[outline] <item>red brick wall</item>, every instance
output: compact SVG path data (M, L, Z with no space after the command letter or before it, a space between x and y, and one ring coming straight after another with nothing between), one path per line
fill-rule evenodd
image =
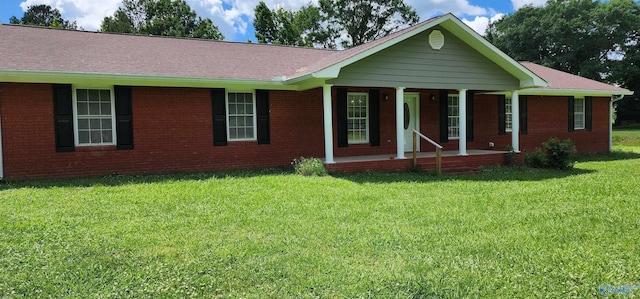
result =
M55 149L52 92L50 84L26 84L0 83L0 114L2 118L2 135L5 178L66 177L125 173L225 170L239 168L255 168L288 165L293 158L304 156L324 157L322 90L318 89L303 92L283 91L270 91L271 144L259 145L255 142L230 142L228 146L213 146L213 136L210 93L208 89L133 87L134 150L116 150L112 147L102 148L81 148L71 153L57 153ZM567 129L567 97L540 97L528 96L528 133L520 136L522 150L533 150L549 137L572 138L579 152L608 151L608 98L593 98L593 133L580 130L570 133ZM336 157L396 153L395 120L395 89L380 89L381 96L388 95L389 99L380 101L381 146L374 147L366 144L337 148L336 100L333 101L334 151ZM474 142L468 142L468 149L488 149L488 142L494 142L496 150L504 150L511 142L511 135L498 135L498 112L496 95L477 95L474 102ZM420 90L420 131L439 142L438 90ZM458 150L458 141L443 142L444 150ZM422 151L433 151L433 146L421 140ZM348 91L368 92L369 88L353 88ZM429 100L432 94L436 100Z
M50 84L18 84L0 83L0 112L2 116L2 127L5 177L14 179L52 177L68 177L117 173L167 172L182 171L200 171L279 166L289 164L292 159L301 156L324 157L324 142L322 122L322 90L318 89L302 92L272 91L270 95L271 144L259 145L255 142L230 142L228 146L213 146L213 135L210 93L208 89L133 87L134 150L116 150L112 147L102 148L79 148L75 152L59 153L55 151L52 93Z

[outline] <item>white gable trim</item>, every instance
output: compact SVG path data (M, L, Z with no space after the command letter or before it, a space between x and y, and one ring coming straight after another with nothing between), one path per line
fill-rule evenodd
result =
M395 37L380 43L366 50L348 57L318 71L286 81L286 83L293 83L313 78L331 79L337 78L342 68L356 62L408 39L439 25L465 42L474 49L515 77L520 80L520 88L546 87L550 84L497 48L453 15L450 13L425 22L413 28L409 28L407 32L399 34ZM344 51L357 51L357 47Z

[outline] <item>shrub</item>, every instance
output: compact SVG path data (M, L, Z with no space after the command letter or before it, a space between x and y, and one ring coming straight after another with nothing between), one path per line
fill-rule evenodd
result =
M305 176L323 176L327 174L324 164L320 159L311 157L312 158L308 158L301 157L297 159L293 159L292 164L294 168L296 173Z
M539 148L536 148L536 150L532 152L525 152L524 154L524 158L525 164L527 167L536 168L546 168L547 166L546 156L544 152Z
M575 162L574 157L576 151L573 142L569 139L562 141L557 138L551 138L541 144L543 145L543 149L538 148L533 152L529 153L525 153L525 165L532 168L546 168L562 170L573 168Z
M548 168L557 169L561 170L573 168L575 162L574 157L576 150L573 142L569 139L562 141L557 138L551 138L543 143L544 148L546 156L546 163Z

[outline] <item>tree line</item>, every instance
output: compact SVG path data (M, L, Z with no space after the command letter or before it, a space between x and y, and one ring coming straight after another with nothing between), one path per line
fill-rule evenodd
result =
M621 86L634 91L634 96L629 96L617 103L617 120L630 120L640 122L640 7L639 0L613 0L605 1L583 0L548 0L544 7L525 6L488 26L485 37L505 53L519 61L529 61L592 79ZM255 8L254 28L257 41L262 43L309 47L334 48L350 48L385 36L420 21L416 11L402 0L319 0L318 6L311 3L296 10L286 10L282 7L270 8L262 1ZM184 0L125 0L114 14L103 19L100 31L136 34L200 38L222 40L224 36L209 18L199 17ZM10 23L62 28L67 29L79 29L76 23L63 19L59 11L47 5L30 6L22 18L12 17Z

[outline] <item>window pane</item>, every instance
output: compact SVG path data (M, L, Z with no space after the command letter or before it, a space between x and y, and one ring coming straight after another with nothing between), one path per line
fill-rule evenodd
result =
M89 115L100 115L100 104L96 103L89 103Z
M78 129L89 129L89 121L85 119L79 119L78 122Z
M102 143L101 133L102 132L98 130L96 131L91 131L91 143L93 144L97 144Z
M255 115L254 110L253 93L229 93L228 98L229 114L228 112L229 132L229 139L254 139L254 117Z
M80 89L78 89L77 92L77 101L80 102L86 102L87 100L87 96L88 90Z
M100 107L101 112L100 115L107 116L111 115L111 104L109 103L102 103Z
M77 111L78 115L88 115L88 104L85 102L78 102L77 105Z
M100 90L100 101L106 102L110 102L110 90Z
M89 135L90 137L90 135L89 131L79 131L78 133L79 143L82 144L88 144L90 140Z
M101 120L102 124L102 128L105 129L111 129L112 127L112 123L111 119L103 119Z
M347 98L347 117L348 141L351 143L367 142L368 118L368 94L364 93L348 93Z
M99 93L100 95L99 90L91 89L88 92L88 100L91 101L99 101L100 98Z
M99 119L91 119L90 122L90 129L94 130L102 128L101 127L101 120Z
M108 143L112 142L112 131L110 130L106 130L102 131L102 141L106 143Z

